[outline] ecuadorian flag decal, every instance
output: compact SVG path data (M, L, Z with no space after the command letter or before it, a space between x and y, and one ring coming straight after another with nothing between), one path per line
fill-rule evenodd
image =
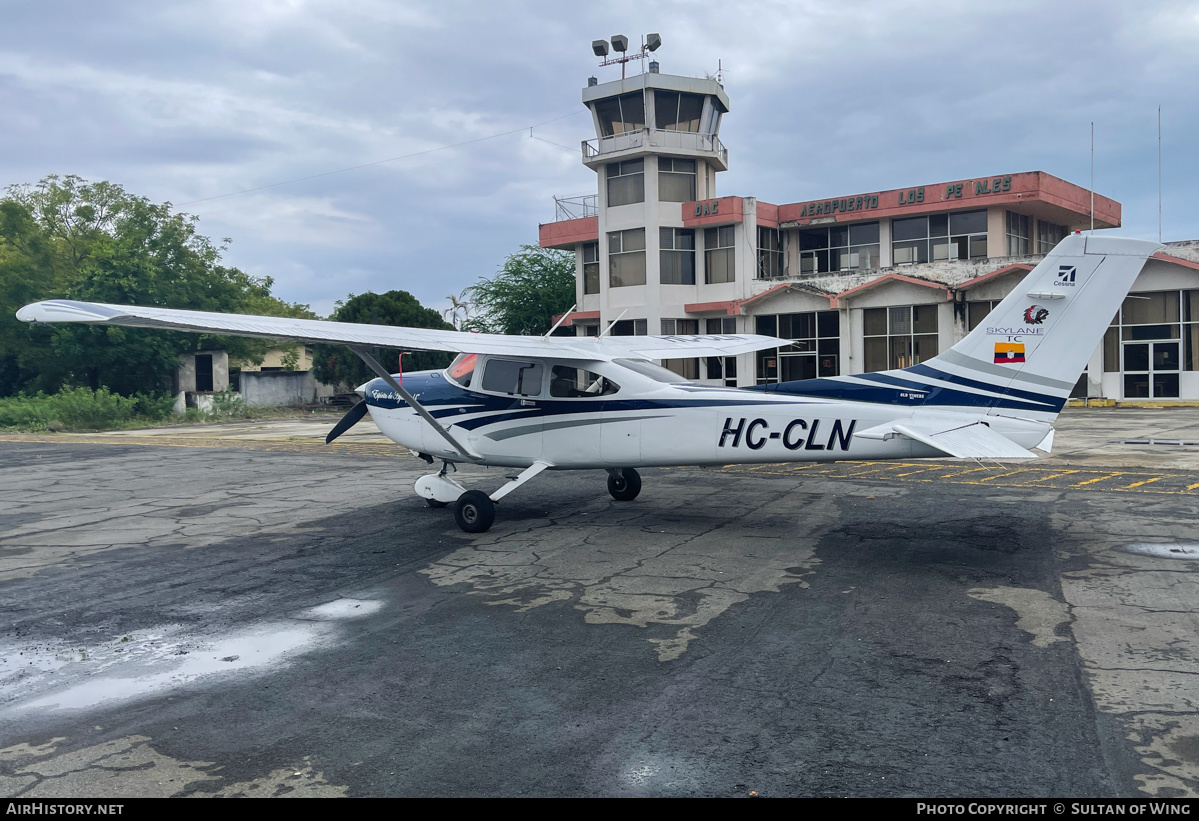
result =
M994 350L994 363L999 364L1012 364L1025 362L1025 346L1021 343L995 343Z

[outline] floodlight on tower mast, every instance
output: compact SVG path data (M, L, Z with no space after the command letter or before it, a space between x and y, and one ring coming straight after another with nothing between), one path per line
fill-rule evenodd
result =
M629 54L628 49L629 44L627 36L618 34L611 37L611 50L620 53L622 56L608 58L609 48L609 42L604 40L594 40L592 44L593 53L598 57L605 58L599 65L603 66L620 64L622 69L622 80L625 79L625 65L632 60L644 59L651 52L655 52L661 45L662 41L659 33L651 33L644 36L644 42L639 50Z

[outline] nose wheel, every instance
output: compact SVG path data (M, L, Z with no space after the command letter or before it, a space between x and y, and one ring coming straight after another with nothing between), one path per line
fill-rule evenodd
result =
M642 486L642 482L638 472L631 468L609 470L609 476L607 482L608 491L613 498L618 501L631 501L639 495Z

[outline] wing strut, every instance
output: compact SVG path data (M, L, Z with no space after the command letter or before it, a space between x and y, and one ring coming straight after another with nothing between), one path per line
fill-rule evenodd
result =
M451 445L453 449L469 461L478 462L483 461L483 457L468 447L458 442L448 430L437 420L407 391L367 352L354 346L347 346L353 351L411 407Z

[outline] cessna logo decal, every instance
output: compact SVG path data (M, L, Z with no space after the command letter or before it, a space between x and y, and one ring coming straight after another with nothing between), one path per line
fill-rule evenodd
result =
M1055 287L1075 287L1076 269L1075 265L1060 265L1057 273Z
M1048 316L1050 312L1045 308L1038 305L1032 305L1025 311L1023 316L1025 324L1034 325L1041 325Z
M734 426L734 419L727 417L718 443L718 447L740 447L742 442L751 450L761 450L770 440L779 440L786 449L793 451L801 449L814 451L839 449L847 452L857 420L849 420L848 425L839 419L833 421L831 431L825 441L819 432L821 419L812 420L810 424L804 419L794 419L781 430L771 431L767 420L759 418L748 422L743 416Z

